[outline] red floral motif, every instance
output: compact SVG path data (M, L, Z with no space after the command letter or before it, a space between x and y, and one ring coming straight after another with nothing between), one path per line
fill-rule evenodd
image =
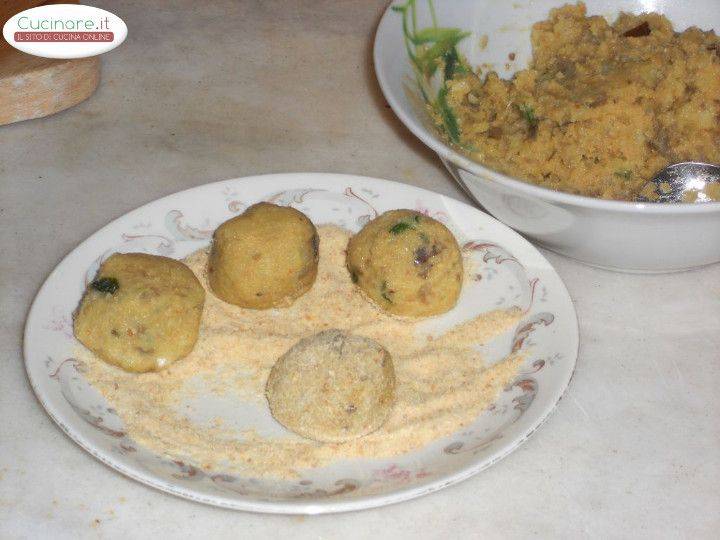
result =
M246 488L243 484L237 483L238 478L227 474L214 474L209 476L212 482L221 489L244 496L250 495L251 491Z
M227 206L230 211L234 213L238 213L244 210L247 206L243 201L235 200L231 200L233 201L229 201Z
M184 214L178 210L170 210L166 216L165 221L167 229L172 232L174 237L180 239L199 240L203 240L211 238L213 233L213 229L201 229L195 228L185 223Z
M305 491L288 494L288 496L297 499L321 497L334 497L346 494L355 491L359 486L358 480L350 479L339 479L334 484L338 488L329 490L323 489L317 489L310 491Z
M124 454L137 452L137 448L129 444L126 444L122 442L118 444L120 449L121 449L121 453Z
M170 239L162 235L154 234L148 234L136 235L124 233L121 236L124 242L127 243L141 239L152 239L157 241L157 244L154 249L159 253L167 256L174 252L174 242Z
M509 391L515 388L519 388L523 391L521 395L513 398L514 408L522 413L526 411L534 400L538 389L538 382L533 378L529 377L527 378L519 379L512 383L505 391Z
M497 264L501 264L505 262L513 262L524 268L522 264L519 261L500 245L494 243L486 242L469 241L462 245L462 251L486 251L482 258L483 262L493 261Z
M307 189L293 190L287 191L283 191L275 194L266 199L266 202L271 202L273 203L279 201L289 194L292 194L291 198L287 205L294 203L298 204L303 202L308 194L318 192L327 191L323 189L317 189L309 188Z
M190 464L188 464L180 460L172 460L172 463L178 468L179 472L177 473L172 473L172 477L179 479L192 479L196 480L201 478L206 475L198 468Z
M547 362L543 359L539 359L534 361L532 365L530 370L528 370L520 371L521 374L527 375L534 374L538 372L545 367L546 363Z
M462 247L462 251L485 251L481 259L486 263L492 261L499 265L508 262L515 263L521 272L517 272L517 278L521 283L527 280L525 267L511 254L504 248L497 244L489 242L468 241ZM535 300L537 288L540 283L539 278L535 277L527 281L529 296L528 302L522 313L528 313L531 309ZM474 278L476 282L482 280L482 274L476 274Z
M59 376L60 372L65 365L69 363L77 372L82 372L83 368L83 363L75 358L67 358L61 362L54 371L49 374L49 378L59 381ZM53 359L49 359L48 366L52 360Z
M421 479L432 475L433 473L427 471L423 468L414 472L410 470L401 468L397 464L393 464L383 469L378 469L373 472L374 477L382 481L394 481L407 482L413 479Z
M397 464L393 464L388 467L384 469L375 470L373 475L381 477L384 480L399 480L406 481L411 479L411 472L406 469L401 469Z
M116 438L122 438L126 435L124 431L110 428L104 425L104 418L93 414L86 408L81 407L66 395L60 376L61 372L65 366L71 366L77 373L83 373L85 365L80 360L71 357L65 359L59 363L55 369L47 375L52 379L58 381L61 385L61 391L67 402L78 415L88 424L109 436ZM52 359L48 358L46 364L48 368L52 365Z
M79 408L68 400L68 402L71 406L80 416L84 420L90 425L105 434L118 439L126 437L126 433L123 431L110 428L104 425L104 419L91 413L86 409Z
M433 212L429 208L424 206L421 201L417 200L415 207L415 211L427 216L435 219L441 222L447 222L449 218L445 212L441 211L437 211Z
M365 199L356 194L351 187L347 187L344 191L344 195L350 197L354 198L360 201L366 205L372 210L373 214L371 218L378 216L378 211Z
M547 312L543 312L535 315L526 321L520 326L516 330L513 340L512 352L516 352L522 348L526 340L538 326L542 325L545 326L552 324L555 318L553 314Z
M309 486L313 485L313 482L309 480L302 480L292 489L298 489L301 491L292 491L283 495L289 498L300 499L322 497L330 497L339 496L356 490L359 486L359 482L352 479L340 479L335 482L336 489L325 489L321 488L309 490ZM248 482L241 482L238 477L226 474L219 473L206 476L216 485L221 489L245 496L257 494L257 489L246 483Z
M530 293L530 299L527 306L523 312L524 313L528 313L530 310L535 300L536 289L539 282L539 278L534 278L529 281Z
M476 453L490 446L493 442L502 438L502 430L505 426L499 429L490 436L475 444L467 444L461 441L456 441L450 444L443 449L443 453L454 455L469 452Z
M228 210L234 213L238 213L243 210L247 207L246 203L240 200L235 199L239 194L233 189L229 187L225 187L222 191L223 194L227 203Z
M231 475L225 474L219 473L221 474L214 474L210 476L210 478L213 482L218 483L223 483L221 482L230 483L236 482L237 478Z

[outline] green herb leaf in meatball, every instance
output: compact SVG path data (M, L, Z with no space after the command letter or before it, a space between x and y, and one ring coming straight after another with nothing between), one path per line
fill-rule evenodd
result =
M93 281L90 286L94 289L100 292L111 294L115 294L119 288L119 283L117 279L113 277L102 277Z

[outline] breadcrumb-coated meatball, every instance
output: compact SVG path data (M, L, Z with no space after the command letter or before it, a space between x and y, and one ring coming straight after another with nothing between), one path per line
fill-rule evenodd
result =
M300 341L279 359L273 367L267 382L266 394L273 417L287 428L304 437L323 442L341 442L360 437L376 430L385 422L391 412L395 397L395 374L391 356L381 345L367 338L349 335L339 330L328 330Z

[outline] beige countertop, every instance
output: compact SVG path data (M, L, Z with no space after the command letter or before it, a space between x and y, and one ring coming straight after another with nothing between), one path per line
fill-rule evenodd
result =
M639 276L600 271L544 251L566 283L578 310L582 343L576 374L565 397L547 423L521 448L491 468L457 486L395 506L354 513L315 517L262 516L208 507L166 495L121 476L80 449L51 422L33 396L24 372L21 335L29 304L48 273L74 246L112 219L150 200L202 183L253 174L292 171L326 171L376 176L421 186L461 200L467 200L434 156L398 122L380 94L371 65L371 39L386 1L220 1L207 3L179 0L171 3L97 2L123 18L130 28L126 43L103 57L103 80L97 93L85 103L49 118L0 127L0 355L3 370L0 379L0 538L157 538L202 536L213 538L361 538L680 537L711 538L720 527L720 265L673 275Z

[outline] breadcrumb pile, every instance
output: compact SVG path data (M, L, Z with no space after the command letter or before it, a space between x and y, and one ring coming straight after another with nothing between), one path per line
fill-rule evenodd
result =
M521 359L512 356L488 368L473 347L511 328L521 318L519 310L493 311L460 325L443 336L433 338L421 332L419 320L405 319L383 313L354 286L345 267L345 250L351 233L335 226L319 227L321 253L317 280L312 289L288 308L262 311L243 309L220 301L210 292L207 282L207 250L199 250L185 260L208 292L198 341L191 355L158 373L130 374L108 365L86 351L78 356L86 365L86 378L101 392L119 416L129 437L145 448L211 472L240 472L244 475L297 478L303 469L325 466L342 459L390 457L416 450L435 440L451 434L472 423L516 375ZM265 388L267 377L276 360L300 339L329 328L337 328L376 340L392 354L397 378L397 400L388 421L376 432L346 443L319 443L285 432L280 436L263 436L248 426L234 430L221 417L204 422L193 421L193 404L211 394L232 400L238 408L252 406L266 411Z

